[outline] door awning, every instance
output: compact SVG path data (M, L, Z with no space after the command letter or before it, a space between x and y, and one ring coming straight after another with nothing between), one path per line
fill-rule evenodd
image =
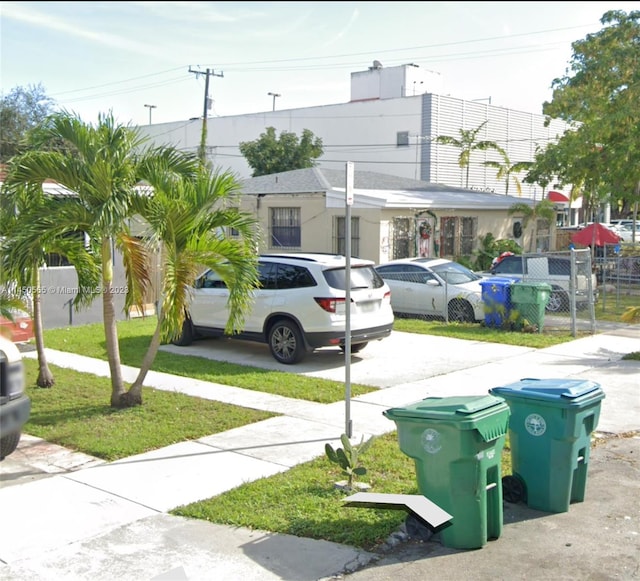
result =
M556 203L569 203L570 201L568 197L562 193L557 191L548 191L548 199L553 202Z

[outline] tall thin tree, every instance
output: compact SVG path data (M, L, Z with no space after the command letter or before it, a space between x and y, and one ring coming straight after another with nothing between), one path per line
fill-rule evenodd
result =
M60 200L55 217L48 230L50 236L55 237L71 230L83 231L87 234L101 275L101 292L106 346L111 378L111 407L121 406L121 397L126 391L122 374L114 296L114 252L117 248L123 260L128 290L125 300L125 309L141 302L150 281L146 248L141 240L130 233L128 223L134 212L134 206L143 166L160 160L166 171L188 174L194 172L198 166L197 160L176 154L171 148L144 149L144 141L136 130L116 122L112 114L101 114L96 125L87 124L74 114L63 112L50 116L33 138L35 149L24 154L15 168L11 178L18 184L41 185L45 179L51 179L78 194ZM61 151L45 151L46 146L52 139L65 143Z
M512 163L506 151L500 147L496 149L502 158L502 161L489 160L484 162L485 166L493 168L497 170L496 179L505 181L505 195L509 195L509 187L512 180L515 186L518 196L522 196L522 185L520 180L518 174L530 168L533 163L529 161L517 162Z
M440 135L435 138L435 143L443 145L448 145L458 148L460 152L458 159L458 164L461 169L466 169L465 187L469 188L469 179L471 155L475 151L482 151L492 149L496 150L500 148L495 142L487 140L478 140L478 135L489 121L485 121L475 128L470 130L459 129L459 138L446 135Z
M36 385L47 389L56 383L47 361L45 348L41 304L42 295L40 269L45 266L48 253L61 254L74 261L78 278L78 292L72 304L78 309L92 300L87 291L99 285L99 270L89 251L85 246L82 232L70 232L71 236L51 235L51 227L56 219L56 201L44 195L41 185L24 186L12 181L10 164L8 183L3 189L0 207L0 228L4 235L1 240L2 254L2 272L7 284L19 289L25 305L31 310L39 369ZM14 158L14 163L19 163L19 158Z
M137 376L129 391L121 397L122 405L130 406L142 403L142 384L153 363L161 342L177 338L185 322L185 315L191 298L190 291L196 278L206 266L219 272L230 291L229 302L230 310L227 331L231 333L241 329L245 312L249 305L251 291L257 286L257 259L255 250L258 246L258 224L255 218L238 210L234 205L240 192L239 183L232 174L223 172L210 173L205 169L194 179L167 180L163 174L146 176L153 185L153 194L139 198L139 213L149 226L148 241L160 252L162 268L162 293L156 329Z

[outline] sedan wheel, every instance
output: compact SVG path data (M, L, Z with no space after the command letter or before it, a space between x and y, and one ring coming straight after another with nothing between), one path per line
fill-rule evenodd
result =
M450 301L448 307L448 320L451 322L475 322L474 312L470 303L465 300L455 299Z

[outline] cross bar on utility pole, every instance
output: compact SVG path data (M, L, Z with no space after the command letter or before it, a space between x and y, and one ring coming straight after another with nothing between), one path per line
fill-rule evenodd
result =
M188 72L196 74L196 78L200 75L205 75L205 81L204 102L202 124L202 128L201 141L199 151L199 157L203 166L206 161L207 122L207 112L210 107L211 101L209 98L209 80L210 76L215 76L222 77L224 76L223 72L217 73L214 70L207 68L205 72L194 70L190 67Z

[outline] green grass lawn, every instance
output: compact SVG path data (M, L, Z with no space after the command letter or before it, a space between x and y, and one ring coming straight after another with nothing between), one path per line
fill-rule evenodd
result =
M512 331L507 331L478 324L468 323L448 323L406 318L396 318L394 324L394 330L412 333L416 333L478 341L537 348L544 348L570 341L575 339L569 332L549 334L541 333L527 333Z
M257 391L320 403L333 403L344 399L344 383L325 379L302 376L294 373L268 370L193 356L174 354L159 350L151 370ZM78 354L107 361L106 347L103 324L92 324L88 325L45 330L45 345L49 348ZM118 322L118 332L122 365L137 367L141 364L155 328L156 320L155 316ZM363 395L379 388L354 383L350 388L353 396Z
M32 401L32 412L25 431L31 435L105 460L111 461L267 419L274 414L167 391L143 388L143 406L121 410L109 407L110 379L51 365L56 382L52 389L35 388L38 366L35 360L27 358L24 362L27 375L28 394ZM297 466L284 473L252 482L212 498L175 509L173 514L214 522L331 541L369 549L384 541L404 520L406 513L402 510L352 508L343 506L342 501L349 493L337 488L334 483L345 478L338 466L323 456ZM371 485L372 491L405 494L418 494L414 461L400 451L395 431L375 438L372 446L360 459L368 474L356 478ZM510 458L505 447L503 470L509 470Z
M272 414L176 393L144 388L142 407L121 410L109 408L110 380L50 365L57 383L52 389L36 389L37 361L26 359L28 392L32 400L32 414L26 432L109 461L266 419ZM404 522L406 513L402 510L343 507L342 499L350 494L335 487L335 482L344 478L340 468L323 456L277 475L246 484L215 497L178 508L172 513L214 522L337 542L372 550ZM327 403L344 399L343 383L308 378L291 373L269 371L194 357L160 352L152 369L240 387ZM358 480L370 484L374 492L413 494L418 493L414 461L399 450L397 435L393 432L375 439L373 445L361 458L361 464L368 469ZM541 348L574 339L569 335L565 336L509 332L472 325L396 319L394 330ZM106 359L102 324L45 331L46 347ZM123 364L137 366L141 361L155 324L155 317L119 322L118 327ZM508 440L503 452L502 473L509 475L511 468ZM353 396L372 391L368 386L352 386Z
M339 468L324 456L312 461L296 466L284 473L243 485L213 498L177 508L171 514L206 520L211 522L331 541L370 550L386 541L389 535L400 527L407 515L404 509L360 508L344 506L343 499L354 493L336 488L335 483L344 479ZM368 471L356 481L369 484L372 492L398 494L418 494L415 462L400 451L395 431L375 438L372 447L363 454L361 463ZM510 450L506 444L503 450L502 473L507 474L511 472Z
M38 369L37 361L25 357L27 392L32 401L31 416L24 429L29 434L77 451L110 461L246 425L277 415L270 413L185 395L181 393L143 388L143 406L119 410L110 407L111 379L50 365L56 383L52 389L35 388Z

